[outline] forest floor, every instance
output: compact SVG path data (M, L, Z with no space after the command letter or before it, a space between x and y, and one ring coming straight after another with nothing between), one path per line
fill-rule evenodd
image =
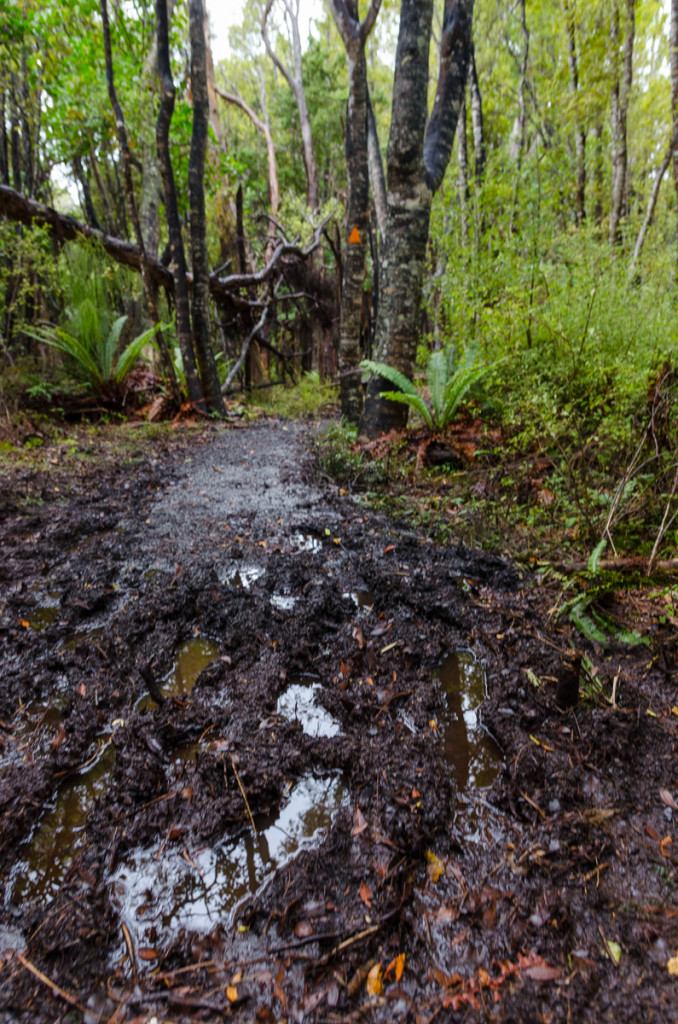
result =
M678 1022L678 799L676 630L669 624L652 632L652 645L595 650L552 614L558 589L503 558L459 545L444 547L357 504L315 471L304 426L269 421L246 427L183 427L155 438L111 426L3 463L0 475L0 874L0 1020L6 1022L353 1021ZM559 708L555 694L567 688L566 653L576 644L598 670L597 685L572 711Z

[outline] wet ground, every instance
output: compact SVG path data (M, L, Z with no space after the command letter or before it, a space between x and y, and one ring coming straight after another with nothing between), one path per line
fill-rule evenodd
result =
M49 473L9 466L0 481L0 1016L2 1021L319 1021L678 1021L677 759L678 699L674 635L663 625L642 648L591 649L551 614L558 594L502 558L459 546L445 548L369 512L315 474L302 427L271 422L240 429L209 427L141 448L138 460L123 467L109 461L73 469L58 454ZM567 653L575 642L597 672L575 710L560 706L567 691Z

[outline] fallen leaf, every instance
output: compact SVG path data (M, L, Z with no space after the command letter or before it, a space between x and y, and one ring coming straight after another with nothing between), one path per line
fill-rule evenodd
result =
M349 676L351 671L351 666L343 662L343 659L340 663L340 670L343 677L345 678Z
M361 899L366 906L371 909L372 907L372 893L367 883L363 881L360 886L360 895Z
M354 826L351 834L353 838L363 833L368 828L368 824L359 807L355 808L353 822L354 820Z
M298 938L309 938L313 933L313 927L309 921L299 921L294 928L294 935Z
M158 955L157 951L151 948L140 948L137 954L140 959L146 961L151 961L157 959Z
M434 884L438 882L444 871L444 863L431 851L429 849L426 853L426 858L428 863L427 868L427 872L428 876Z
M660 842L660 849L663 856L668 858L671 855L667 852L668 846L672 844L672 836L667 834Z
M384 978L388 977L391 972L394 971L394 979L397 984L401 980L404 969L406 958L406 953L401 953L389 964L384 973Z
M86 697L87 691L87 690L86 686L84 682L80 682L82 683L79 685L77 690L78 694L82 696L82 697Z
M66 738L66 729L64 723L60 722L57 731L53 738L49 742L50 747L55 750L58 749Z
M660 842L660 836L652 826L646 823L645 830L646 834L652 839L656 842Z
M235 1003L238 999L238 994L237 990L234 985L229 985L226 989L226 995L230 1003Z
M231 985L236 985L242 981L242 971L238 971L231 979Z
M546 965L540 965L527 968L524 972L525 975L533 980L541 982L546 982L558 980L562 977L562 971L558 968Z
M21 621L20 619L20 624L23 628L27 629L30 628L30 621L23 619Z
M665 804L674 810L678 811L678 804L670 792L666 788L661 788L659 792L662 800Z
M366 986L368 994L372 996L379 996L383 994L383 987L381 962L379 962L371 969L367 977Z
M354 627L352 634L358 645L361 649L365 647L365 638L362 630L359 625Z
M384 549L383 554L385 554L396 549L394 544L388 546Z
M669 960L667 964L667 968L670 975L674 976L678 976L678 950L677 955Z

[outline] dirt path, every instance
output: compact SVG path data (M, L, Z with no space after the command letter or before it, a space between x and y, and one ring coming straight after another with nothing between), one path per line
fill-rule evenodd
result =
M678 949L675 825L678 773L674 748L678 723L674 648L588 652L602 679L601 693L569 713L558 709L554 692L572 636L547 614L555 596L500 558L461 548L444 548L375 516L315 477L299 426L268 423L242 429L212 428L165 448L140 445L141 457L125 467L95 449L76 468L58 452L50 472L9 470L0 485L0 865L5 888L0 914L0 1004L3 1021L293 1020L678 1021L673 961Z

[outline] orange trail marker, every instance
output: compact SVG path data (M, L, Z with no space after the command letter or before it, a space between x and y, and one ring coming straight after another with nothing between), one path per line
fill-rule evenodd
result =
M357 226L354 226L351 232L348 240L350 244L361 244L361 237L359 232Z

